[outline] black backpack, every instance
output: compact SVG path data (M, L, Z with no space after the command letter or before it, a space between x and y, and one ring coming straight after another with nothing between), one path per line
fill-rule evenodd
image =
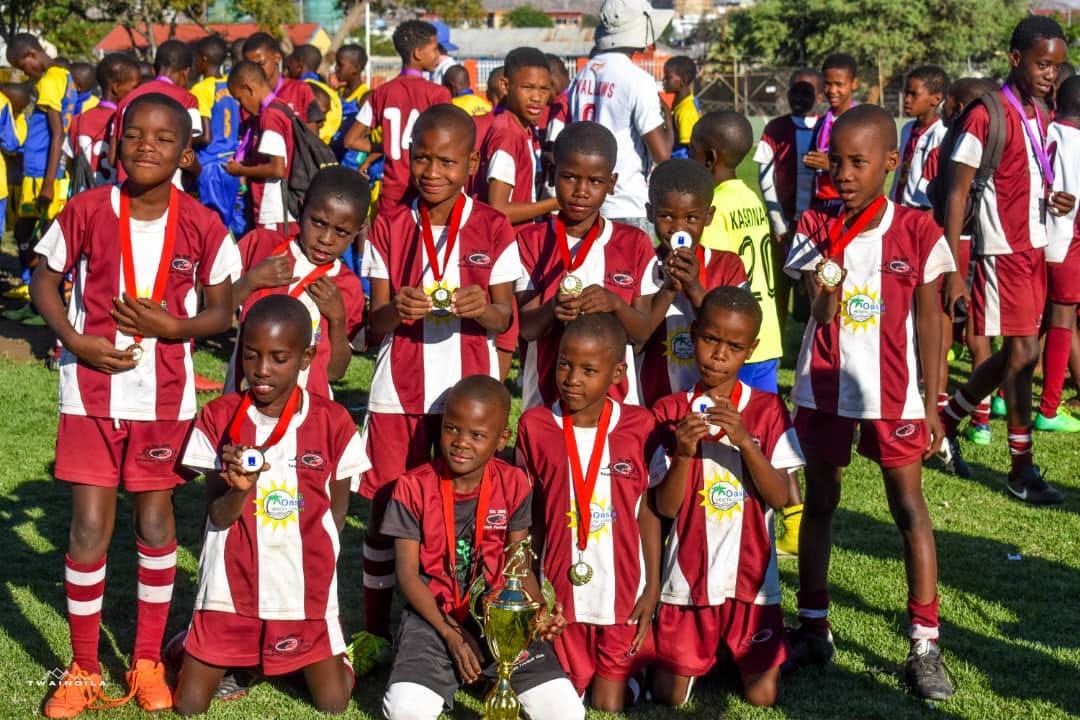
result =
M288 159L288 180L282 183L282 190L285 209L296 219L300 219L300 210L307 190L318 171L325 167L339 164L331 148L327 145L286 105L273 102L272 106L280 110L290 118L293 135L293 148L292 157Z
M955 181L956 162L952 160L953 151L961 136L965 118L979 105L985 107L989 116L989 129L980 162L972 182L964 212L963 234L972 235L976 230L976 217L983 193L1001 160L1006 140L1006 114L1001 94L995 91L981 96L968 104L959 116L953 120L940 145L939 171L936 177L930 181L927 192L933 211L934 220L941 227L945 227L945 217L948 194Z

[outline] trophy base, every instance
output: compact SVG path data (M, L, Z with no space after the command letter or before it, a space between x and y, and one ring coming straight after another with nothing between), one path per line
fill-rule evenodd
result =
M483 720L519 720L521 705L519 700L510 685L509 678L509 672L506 677L499 677L495 687L489 692L484 701Z

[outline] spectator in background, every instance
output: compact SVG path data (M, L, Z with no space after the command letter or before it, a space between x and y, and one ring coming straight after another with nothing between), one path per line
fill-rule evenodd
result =
M454 65L446 70L443 76L442 85L448 89L452 96L452 103L462 109L471 116L480 116L491 112L493 106L486 99L476 94L471 86L471 80L467 69L460 65Z
M436 21L431 23L435 28L439 54L438 62L434 69L430 71L428 78L434 83L441 84L445 73L449 68L458 63L449 53L457 51L458 47L450 41L450 29L444 22Z

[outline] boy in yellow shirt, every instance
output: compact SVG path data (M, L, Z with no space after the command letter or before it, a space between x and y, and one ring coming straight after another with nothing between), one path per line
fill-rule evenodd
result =
M753 361L745 363L739 373L739 379L753 388L778 394L778 369L783 350L782 337L775 300L773 256L778 250L765 207L759 195L736 176L736 169L754 144L751 124L742 114L729 111L715 111L702 116L695 126L690 141L690 157L710 170L715 182L713 204L716 210L711 224L706 227L700 244L713 250L734 252L741 257L754 296L761 306L763 318ZM783 529L778 534L776 545L779 554L797 555L799 526L802 512L801 496L796 476L792 473L789 477L789 502L781 511Z
M674 94L672 113L675 140L671 158L689 158L689 147L693 130L702 115L693 91L697 70L694 60L687 56L676 56L669 59L664 65L663 78L663 86L665 92Z
M475 93L471 86L471 80L467 68L461 65L453 65L443 73L442 85L450 91L452 98L452 103L462 109L472 117L488 114L492 111L492 105L487 99Z

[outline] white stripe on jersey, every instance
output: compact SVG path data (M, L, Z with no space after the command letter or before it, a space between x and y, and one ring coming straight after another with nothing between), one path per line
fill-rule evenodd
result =
M1052 159L1055 177L1053 189L1080 196L1080 128L1055 122L1050 124L1047 136L1047 147L1053 151ZM1070 213L1060 216L1048 214L1046 261L1056 263L1064 262L1075 235L1077 212L1075 204Z

